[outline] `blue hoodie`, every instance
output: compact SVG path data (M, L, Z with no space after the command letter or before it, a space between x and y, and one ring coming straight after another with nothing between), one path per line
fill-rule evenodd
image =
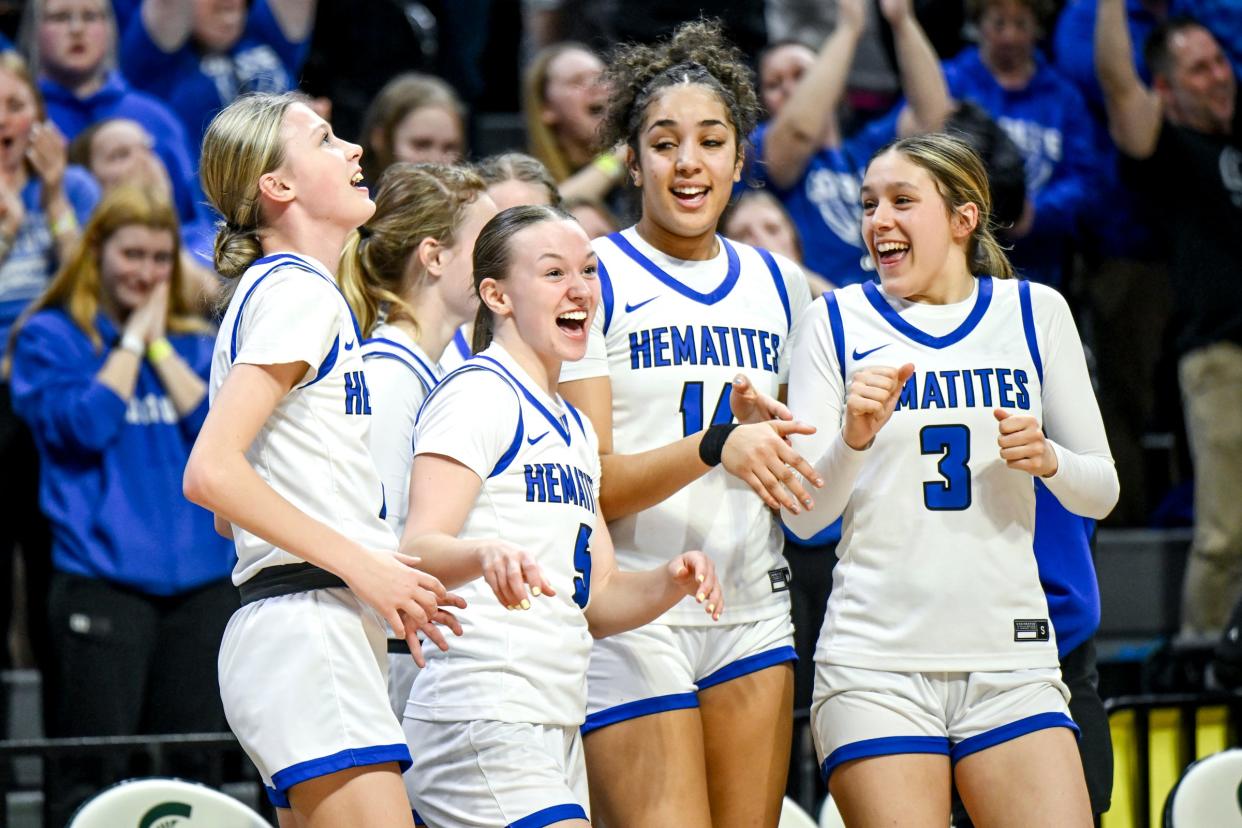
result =
M234 561L233 543L214 533L212 514L184 499L181 481L189 452L208 410L207 396L195 411L179 419L152 366L143 360L133 397L127 403L95 378L119 337L116 327L101 314L95 324L105 346L98 351L62 309L47 309L34 314L21 329L15 341L10 382L14 411L28 423L34 435L41 462L40 503L53 528L53 565L58 571L109 581L150 595L171 596L230 576ZM203 379L208 377L214 338L201 334L174 334L167 337L175 350Z
M1100 601L1098 585L1090 543L1096 522L1069 512L1041 482L1036 479L1036 526L1034 536L1034 550L1040 581L1045 593L1051 622L1056 634L1059 656L1063 657L1093 635L1100 623Z
M89 126L103 120L114 118L130 119L142 125L154 141L154 150L164 164L174 189L174 199L182 222L193 220L199 213L199 205L204 201L194 166L188 144L185 132L168 106L154 97L131 88L117 71L112 71L107 77L102 88L88 96L79 99L68 89L46 78L39 80L39 88L45 102L48 116L70 141Z
M1023 90L1011 91L1001 87L981 60L978 48L969 48L944 65L946 80L953 98L974 101L990 114L1013 140L1025 157L1028 197L1035 206L1035 223L1029 235L1016 242L1010 259L1023 276L1055 287L1060 284L1062 267L1088 203L1090 191L1097 183L1093 172L1096 160L1094 149L1095 134L1084 102L1078 90L1036 54L1037 71Z

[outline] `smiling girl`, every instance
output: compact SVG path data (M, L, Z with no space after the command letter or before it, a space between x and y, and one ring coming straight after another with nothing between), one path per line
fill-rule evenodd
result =
M712 24L683 25L667 43L621 51L610 69L613 93L604 135L607 144L626 143L629 175L641 190L642 217L636 226L596 241L602 298L585 359L565 367L561 392L588 415L600 435L603 473L601 504L623 564L637 569L666 561L671 548L701 548L718 560L731 605L725 624L708 626L689 602L674 608L651 625L596 644L592 657L586 743L594 806L608 824L706 826L726 817L737 824L776 824L788 765L792 699L792 630L782 536L770 510L784 504L799 510L812 501L789 467L809 468L782 438L810 427L770 417L789 414L777 401L785 376L782 354L793 322L810 301L806 279L790 261L716 235L716 228L745 160L741 141L753 125L758 108L749 70Z
M880 284L852 285L827 295L808 312L794 342L789 405L819 426L816 435L794 439L827 483L814 509L783 517L797 535L809 537L844 512L843 540L818 650L812 724L825 779L848 825L941 826L947 822L953 782L975 824L1039 826L1091 826L1091 813L1047 605L1033 553L1035 499L1032 478L1039 478L1067 510L1100 520L1117 500L1118 484L1074 322L1062 297L1050 288L1017 279L992 233L986 173L977 155L958 139L934 134L899 140L871 159L862 184L862 238L877 266Z
M368 452L370 408L357 323L332 274L350 231L370 218L375 208L361 182L360 147L337 138L328 124L295 96L257 95L242 97L218 114L203 139L203 187L223 219L216 245L216 270L236 284L217 339L211 374L212 406L185 471L185 494L230 524L239 559L233 575L243 602L227 627L219 658L220 685L229 724L259 769L284 827L307 826L413 825L398 767L409 764L409 750L387 703L384 620L421 657L416 628L446 647L431 618L456 623L436 605L454 602L436 579L412 568L413 561L397 554L381 484Z
M416 757L412 771L417 812L436 828L463 826L588 826L588 803L580 731L586 704L586 670L592 640L643 625L690 594L708 622L719 618L724 603L712 563L700 552L685 552L642 572L622 572L616 566L608 528L598 516L600 470L597 439L590 422L555 393L563 362L582 358L600 297L596 257L581 226L559 207L521 206L502 211L481 230L474 252L474 281L482 304L474 327L476 355L438 384L419 414L410 487L410 512L401 548L471 601L461 620L466 633L450 654L432 655L416 679L406 711L405 730Z

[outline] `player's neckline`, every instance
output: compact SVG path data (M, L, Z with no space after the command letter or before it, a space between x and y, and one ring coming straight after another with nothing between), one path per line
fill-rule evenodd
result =
M935 336L920 329L901 316L886 300L874 282L863 283L862 290L873 308L897 331L913 341L931 348L942 349L959 341L969 334L979 324L990 305L993 292L993 282L990 276L977 276L978 285L974 305L970 312L958 327L943 336Z
M718 235L717 239L726 252L727 268L723 281L712 291L705 293L696 290L686 285L667 272L634 246L621 232L615 232L608 237L622 252L646 270L659 281L676 292L688 298L705 305L713 305L728 295L740 276L740 260L736 250L724 237Z

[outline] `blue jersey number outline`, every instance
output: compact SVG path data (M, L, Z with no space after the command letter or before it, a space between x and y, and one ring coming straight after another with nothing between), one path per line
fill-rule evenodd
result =
M922 483L925 508L934 511L960 511L970 507L972 500L970 459L971 455L970 432L967 426L960 424L924 426L919 433L921 454L926 455L942 455L937 465L937 470L943 477L944 481L930 481Z
M577 575L573 580L574 587L573 600L580 609L585 609L589 601L590 593L592 561L589 546L589 540L594 528L584 523L580 525L573 555L573 564Z
M684 384L679 407L683 422L683 437L700 432L704 429L703 407L704 399L704 383L700 381L689 381ZM725 383L715 406L710 425L721 425L730 423L733 419L730 404L732 383Z

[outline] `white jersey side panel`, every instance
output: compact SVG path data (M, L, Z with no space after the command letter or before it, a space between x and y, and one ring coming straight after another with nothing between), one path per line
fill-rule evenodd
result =
M281 364L302 361L310 366L305 377L280 401L245 454L249 464L267 484L300 510L369 548L395 550L397 540L382 516L386 508L381 485L368 449L370 404L357 326L350 308L326 269L314 260L288 253L261 258L242 276L219 328L211 370L210 393L213 399L235 364ZM299 558L234 525L233 532L238 558L232 581L240 585L264 567L303 562Z
M792 323L809 302L809 291L800 269L786 261L767 263L756 248L722 239L720 256L699 263L669 260L644 242L632 229L593 241L605 278L605 301L597 313L587 360L563 367L562 382L588 376L591 356L606 354L613 399L613 449L620 454L637 453L667 445L714 424L731 422L729 395L734 377L743 372L758 389L775 398L787 372L782 357ZM701 550L714 559L728 603L727 620L738 624L788 613L788 570L782 554L783 536L773 515L747 485L717 467L655 507L609 523L620 568L637 571L658 566L684 551ZM659 619L666 624L705 625L713 622L689 597Z
M498 343L493 345L441 381L422 409L416 429L416 452L448 456L474 470L484 483L459 537L498 537L531 552L557 595L532 598L530 610L512 611L502 607L482 577L454 590L467 601L467 608L457 613L465 634L452 640L448 653L427 647L427 667L416 677L405 716L430 721L491 720L567 726L579 726L585 719L587 666L592 641L584 614L590 596L590 538L596 524L599 471L598 442L589 421L560 400L540 391Z
M1018 281L980 277L971 314L955 329L944 336L932 336L908 324L873 284L848 286L813 306L805 322L829 329L841 365L843 381L864 367L915 365L915 374L905 386L896 410L868 450L845 512L844 530L832 591L816 657L826 663L885 670L921 671L1002 670L1057 665L1057 651L1033 552L1034 494L1031 475L1008 468L1000 457L994 408L1043 420L1040 373L1024 333ZM830 309L833 301L840 311L838 329Z
M373 413L370 434L370 450L383 486L387 508L386 520L399 538L404 528L408 511L409 474L414 455L413 448L414 425L422 402L443 376L441 369L404 331L394 325L384 324L376 327L369 338L363 342L363 355Z
M458 328L440 358L440 367L445 375L459 367L473 355L471 349L470 338L472 334L472 325L468 323Z

